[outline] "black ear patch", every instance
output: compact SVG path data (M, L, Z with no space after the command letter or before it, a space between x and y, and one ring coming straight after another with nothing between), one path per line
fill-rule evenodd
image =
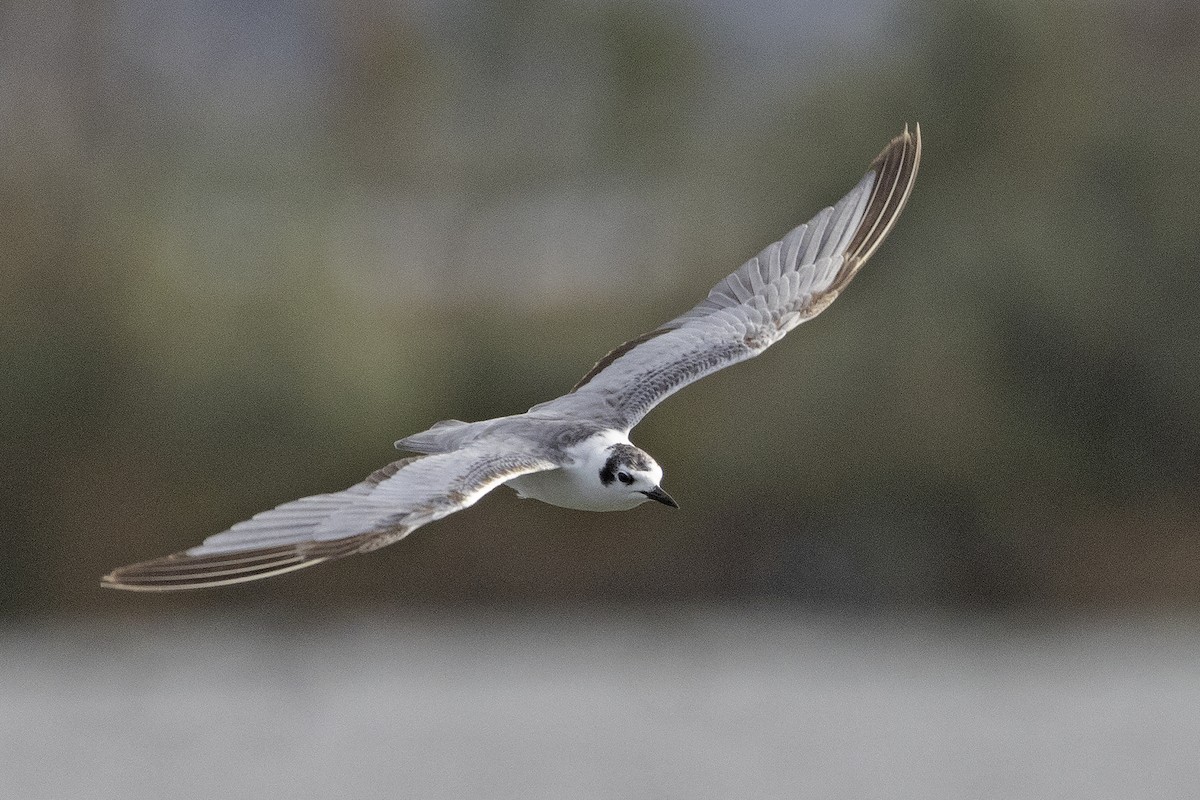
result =
M615 479L617 469L619 465L619 456L614 454L609 457L601 470L600 469L599 475L602 485L606 486L611 484Z

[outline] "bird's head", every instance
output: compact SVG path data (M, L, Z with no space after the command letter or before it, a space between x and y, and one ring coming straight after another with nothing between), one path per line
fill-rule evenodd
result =
M664 471L648 453L628 443L615 443L606 448L603 461L598 473L600 484L607 491L620 496L631 508L648 500L653 500L678 509L678 504L660 486Z

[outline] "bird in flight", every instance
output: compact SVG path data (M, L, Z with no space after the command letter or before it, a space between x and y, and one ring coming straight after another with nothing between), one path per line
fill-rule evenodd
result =
M686 385L723 368L758 355L799 324L815 317L835 300L889 233L911 192L921 156L920 126L910 133L907 127L875 158L867 174L842 199L769 246L715 286L697 306L653 330L619 346L597 363L569 393L520 414L471 423L449 420L395 442L398 449L418 454L392 463L343 491L301 498L253 516L185 551L116 569L102 578L102 587L144 591L180 590L234 584L289 572L348 555L373 551L402 539L417 528L468 507L502 483L525 497L568 508L592 511L629 510L649 500L679 507L660 485L664 471L650 455L629 442L630 431L657 404Z

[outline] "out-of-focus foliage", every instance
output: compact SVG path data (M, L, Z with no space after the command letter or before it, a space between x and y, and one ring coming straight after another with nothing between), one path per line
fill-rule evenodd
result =
M785 596L820 603L1115 604L1199 600L1200 328L1195 186L1200 185L1200 13L1193 2L1053 4L940 0L861 8L862 17L791 53L786 28L755 49L736 33L737 15L673 4L545 2L407 6L276 4L269 13L228 4L12 3L0 10L0 447L5 467L0 509L5 545L0 608L89 609L148 601L98 592L97 576L114 565L179 549L269 505L351 483L394 456L389 442L443 417L478 418L513 412L564 391L605 350L689 306L730 269L847 189L902 122L920 121L927 141L921 177L900 225L843 301L762 358L720 374L668 401L634 436L667 466L667 486L685 507L595 516L516 501L507 492L378 554L239 589L152 601L157 605L271 596L296 602Z

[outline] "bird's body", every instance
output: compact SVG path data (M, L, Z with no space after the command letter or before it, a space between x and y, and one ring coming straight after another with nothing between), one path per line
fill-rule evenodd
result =
M920 161L920 128L895 138L873 163L869 172L842 200L772 244L718 284L701 303L662 326L611 351L569 393L516 415L472 423L448 420L396 442L397 448L420 454L388 465L346 490L294 500L242 522L183 552L117 569L102 579L102 586L138 590L186 589L237 583L275 575L393 543L419 527L470 506L495 487L506 484L521 496L568 508L589 511L628 510L650 499L677 508L660 486L663 470L652 457L630 443L629 432L654 406L679 389L715 371L760 354L796 326L820 313L837 297L885 237L907 200Z
M649 499L656 499L669 505L675 505L668 495L654 496L663 475L661 468L645 453L631 444L627 437L616 431L604 431L565 449L561 466L556 469L525 474L509 480L504 484L514 489L520 498L537 500L553 505L582 511L616 511L629 510Z

